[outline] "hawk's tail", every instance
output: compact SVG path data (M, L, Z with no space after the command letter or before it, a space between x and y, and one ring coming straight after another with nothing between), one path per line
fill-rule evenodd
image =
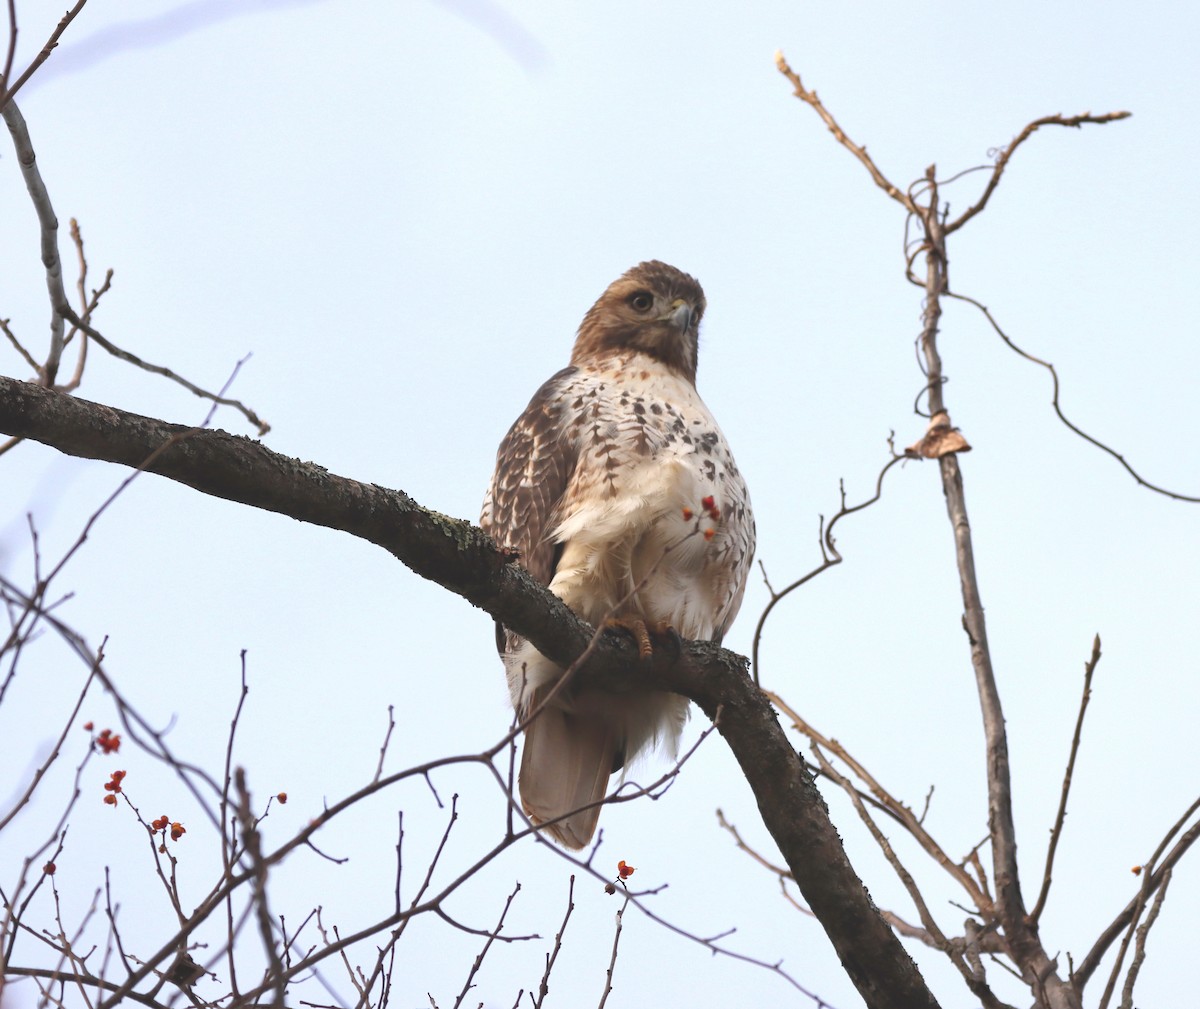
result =
M535 824L546 823L545 832L568 848L580 849L589 843L595 831L600 809L621 743L619 721L593 712L574 713L551 704L525 730L519 782L523 807Z

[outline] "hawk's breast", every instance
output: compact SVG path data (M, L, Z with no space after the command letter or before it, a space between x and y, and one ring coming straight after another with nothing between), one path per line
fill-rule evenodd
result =
M578 459L548 536L564 548L550 588L588 619L596 621L631 591L637 596L626 608L671 623L685 638L719 638L735 616L754 546L754 530L746 487L721 430L691 383L674 371L646 355L627 353L578 370L565 379L561 392L561 432Z

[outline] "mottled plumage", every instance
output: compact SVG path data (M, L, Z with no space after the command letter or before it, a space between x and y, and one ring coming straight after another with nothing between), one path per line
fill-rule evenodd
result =
M696 280L663 263L647 261L614 282L584 316L569 365L543 384L502 442L480 523L501 546L515 550L520 564L590 623L614 617L673 627L683 638L720 641L740 606L756 537L747 489L721 431L695 389L698 325L706 305ZM591 839L610 775L652 742L663 741L673 752L687 714L687 699L669 693L622 695L567 690L527 727L519 781L525 811L549 833L569 847L582 847ZM497 628L513 703L524 716L563 672L522 638Z

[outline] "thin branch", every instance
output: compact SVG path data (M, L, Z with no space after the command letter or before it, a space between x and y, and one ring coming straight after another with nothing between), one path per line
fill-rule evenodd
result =
M1173 499L1193 503L1200 502L1200 496L1192 496L1180 493L1150 482L1141 476L1125 458L1122 454L1080 428L1067 417L1060 406L1060 381L1054 365L1026 351L1017 345L1000 326L987 307L974 298L947 290L945 294L949 297L971 304L983 314L993 329L1008 347L1023 358L1046 369L1051 375L1053 386L1052 406L1060 421L1075 434L1116 459L1140 486Z
M9 39L2 73L0 73L0 89L7 89L15 57L16 44L19 32L17 22L15 0L7 0L7 9L9 25Z
M961 951L951 943L933 917L921 891L886 837L875 822L850 781L833 767L818 744L814 742L810 747L820 764L823 773L846 792L859 816L909 895L917 911L930 944L948 957L960 974L969 989L983 1002L985 1009L1014 1009L998 999L987 984L983 972L974 970L966 961Z
M40 373L40 366L30 353L20 342L11 329L9 325L10 320L4 319L0 319L0 329L4 334L35 375Z
M786 868L776 865L768 860L744 841L736 827L727 821L722 810L718 808L716 814L720 826L731 834L737 847L748 855L761 866L783 879L793 879L791 872Z
M0 96L0 109L6 109L15 95L41 65L46 61L57 46L62 34L86 4L87 0L78 0L74 7L68 10L58 24L39 53L11 87L8 82L8 75L11 71L11 62L6 67L5 76L1 86L7 88ZM15 26L10 41L10 47L15 46ZM10 14L12 9L10 0Z
M1034 907L1030 913L1031 920L1036 923L1040 918L1046 904L1052 880L1052 871L1056 852L1064 824L1067 804L1073 776L1074 767L1080 744L1082 726L1091 694L1091 683L1095 669L1101 656L1101 641L1098 633L1094 639L1091 657L1085 664L1084 685L1066 769L1063 779L1059 804L1051 834L1045 862L1042 885Z
M817 113L840 144L852 153L864 166L877 186L911 212L915 212L915 207L909 196L901 191L886 178L867 153L866 147L857 145L848 137L818 98L816 92L805 89L798 74L789 66L782 52L776 52L775 59L777 68L789 81L793 86L795 96L811 106Z
M876 478L874 493L869 499L852 506L847 506L844 486L840 486L840 507L828 523L821 518L818 541L822 552L823 562L776 593L767 582L771 597L759 617L752 638L751 661L752 674L756 685L760 685L760 648L766 623L777 605L793 592L830 568L843 562L843 557L837 549L833 532L838 522L843 518L870 507L881 499L884 479L892 467L905 460L907 456L895 454L891 435L887 440L893 456L882 468Z
M988 821L993 863L994 903L1010 957L1019 967L1023 977L1037 979L1034 996L1052 1005L1079 1009L1078 991L1058 976L1056 963L1048 956L1027 914L1020 886L1008 748L1003 711L989 647L985 615L976 572L972 537L958 456L952 447L937 453L948 517L951 526L964 610L962 624L967 635L984 728L988 793ZM937 340L942 295L948 290L946 232L935 167L930 164L921 183L925 202L915 209L924 232L921 248L926 264L924 323L919 343L924 359L933 436L935 425L943 434L954 433L943 398L944 375Z
M1200 807L1200 798L1197 798L1167 832L1143 870L1143 879L1137 894L1103 931L1073 974L1073 981L1080 992L1097 968L1110 946L1139 914L1146 895L1155 892L1166 876L1200 836L1200 819L1181 834L1169 852L1163 854L1168 845Z
M612 984L618 952L618 948L623 926L623 917L625 910L629 903L629 899L627 896L624 903L616 913L616 921L612 947L609 965L606 970L606 985L596 1009L603 1009L613 988Z
M40 382L50 388L54 385L64 345L64 320L60 307L67 303L57 242L58 221L51 204L49 195L37 166L36 157L25 121L15 102L9 101L3 105L3 117L12 137L17 159L39 222L40 230L41 258L46 272L46 281L51 307L51 341L45 364L38 369Z
M948 223L945 228L945 235L951 234L959 229L984 209L995 190L1008 163L1018 147L1042 126L1051 125L1080 128L1085 124L1104 124L1128 118L1133 114L1126 110L1099 115L1087 113L1069 117L1065 117L1059 114L1043 117L1026 125L1018 135L1000 154L996 161L992 174L982 195L977 203L971 206L952 222Z
M235 771L234 777L237 794L237 813L244 845L250 859L252 876L252 900L255 910L267 965L266 971L268 983L272 985L274 997L272 1004L279 1009L283 1009L286 989L286 979L278 948L274 939L274 931L268 904L267 883L268 872L263 856L257 822L251 810L250 797L244 769L239 766Z
M76 218L70 218L70 234L77 251L79 266L77 285L83 321L89 322L94 311L103 295L110 289L113 273L111 269L107 270L103 284L88 297L86 287L88 268L81 231ZM86 366L89 341L86 333L80 335L79 348L74 374L68 382L57 387L64 392L73 392L81 384L84 370ZM64 346L68 345L79 331L75 326L65 335Z
M463 987L454 1004L454 1009L459 1009L470 990L473 986L472 982L481 967L486 956L501 931L508 912L515 898L520 891L521 886L518 881L508 897L494 929L487 937L485 944L473 962Z
M248 421L257 427L259 436L265 435L272 427L241 401L207 391L179 375L169 368L147 362L135 355L116 346L73 311L65 299L59 307L61 315L112 355L144 370L172 380L197 396L211 401L215 404L232 407L242 413Z
M380 748L378 764L377 765L374 780L378 781L382 775L384 764L389 743L395 727L394 710L394 706L390 703L387 708L388 714L388 725L385 736Z
M539 985L537 999L530 991L530 999L534 1009L541 1009L549 990L549 981L554 965L561 950L563 937L575 906L573 898L575 881L576 877L573 873L569 879L567 908L559 928L555 935L554 945L550 953L546 954L546 965Z
M1125 979L1119 1009L1133 1009L1133 991L1146 954L1145 947L1148 934L1158 917L1171 879L1171 869L1164 873L1161 883L1146 920L1136 931L1135 952Z
M993 916L994 909L987 893L960 863L955 863L923 826L910 807L896 799L840 742L824 735L814 728L777 694L767 691L767 698L791 720L795 729L823 750L832 753L845 763L864 784L877 805L894 818L941 867L962 886L981 914L989 918ZM855 789L855 799L864 799L863 795ZM822 754L822 772L826 766Z

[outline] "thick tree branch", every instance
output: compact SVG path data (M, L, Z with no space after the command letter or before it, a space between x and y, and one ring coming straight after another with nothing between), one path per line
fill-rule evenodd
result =
M336 476L313 464L283 456L248 438L171 424L56 393L32 384L0 377L0 432L44 443L70 455L137 467L172 438L177 440L146 465L146 469L208 494L348 533L383 547L421 576L455 592L531 640L545 655L566 666L586 649L593 630L507 558L477 526L423 508L404 493ZM871 1009L913 1009L938 1005L902 946L878 913L848 861L823 800L802 761L788 741L766 696L750 681L744 658L710 643L687 642L677 663L662 654L651 663L638 663L631 641L609 634L577 676L612 691L667 689L689 696L713 719L721 708L718 726L755 794L761 814L807 902L825 928L849 976Z

